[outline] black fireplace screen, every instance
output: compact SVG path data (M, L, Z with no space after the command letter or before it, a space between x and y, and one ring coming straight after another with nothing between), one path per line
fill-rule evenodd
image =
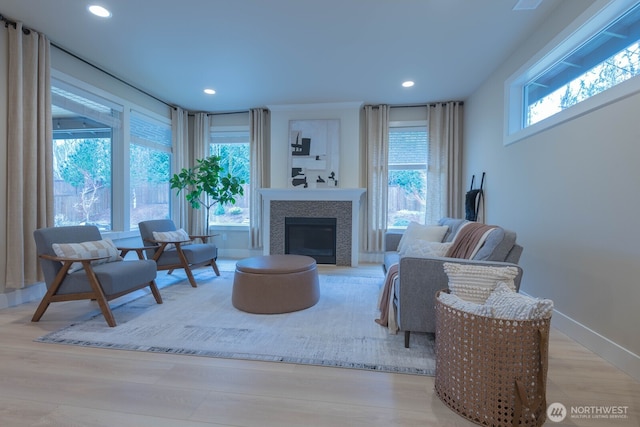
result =
M312 257L320 264L336 264L336 218L293 217L285 217L285 254L289 254L306 255Z

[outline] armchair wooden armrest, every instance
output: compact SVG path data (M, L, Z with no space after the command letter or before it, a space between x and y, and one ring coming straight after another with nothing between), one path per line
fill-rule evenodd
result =
M189 237L193 240L199 239L204 243L208 243L208 239L212 237L218 236L220 234L211 234L209 235L190 235Z
M192 240L165 241L161 241L154 239L145 239L145 241L151 243L160 245L152 247L157 249L153 257L153 261L157 261L165 250L168 244L173 244L178 252L182 258L184 255L182 252L182 244L192 242Z
M145 259L144 255L144 251L146 250L155 249L158 247L156 246L143 246L141 247L117 247L117 250L121 251L120 252L120 257L124 258L128 253L128 252L132 251L136 252L138 257L141 261Z
M77 262L89 262L109 258L109 256L92 257L84 258L72 258L55 256L55 255L42 254L38 257L45 259L55 261L64 262L62 263L68 262L72 263Z

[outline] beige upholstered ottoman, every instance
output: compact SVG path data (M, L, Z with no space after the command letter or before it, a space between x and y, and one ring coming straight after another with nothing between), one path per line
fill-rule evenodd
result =
M247 312L259 314L271 314L292 312L308 308L316 304L320 298L319 282L316 261L311 257L299 255L267 255L248 258L237 262L235 271L232 295L232 303L235 308Z

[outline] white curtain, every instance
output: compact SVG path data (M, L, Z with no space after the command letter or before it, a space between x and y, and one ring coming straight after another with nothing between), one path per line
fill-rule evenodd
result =
M366 221L363 243L365 252L383 252L384 236L387 226L388 171L388 158L389 108L386 104L377 106L365 106L365 142L367 163L366 164L367 188Z
M17 289L41 281L33 233L35 229L53 225L53 173L50 62L50 42L44 35L23 28L21 23L7 25L9 43L8 68L7 163L4 168L7 178L7 198L5 202L7 216L6 241L6 271L5 282L7 288Z
M191 167L197 166L197 159L203 159L210 155L210 131L211 125L210 116L205 113L197 113L194 115L193 136L193 144L191 147L189 163ZM188 206L190 230L191 234L208 234L208 225L205 225L205 208L195 209Z
M180 173L181 169L189 167L189 137L188 112L179 107L172 109L172 127L173 149L173 167L174 173ZM189 230L188 215L188 205L184 193L176 194L176 190L172 189L172 217L177 227Z
M430 105L428 111L429 162L427 176L427 183L426 224L435 223L442 217L447 216L459 218L463 217L464 198L462 182L462 130L463 106L461 102L449 102Z
M250 212L250 248L255 249L262 248L263 244L262 229L262 198L257 190L261 188L268 188L270 185L269 153L270 139L270 115L269 110L257 108L250 110L250 164L251 169L250 173L251 179Z

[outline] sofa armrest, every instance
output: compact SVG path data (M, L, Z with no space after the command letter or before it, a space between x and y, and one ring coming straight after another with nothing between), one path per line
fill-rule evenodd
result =
M399 263L399 278L395 291L395 301L399 328L404 331L427 332L431 333L435 332L435 296L437 291L448 288L448 277L444 270L443 263L448 262L466 264L493 266L515 266L518 270L518 274L514 280L517 289L519 290L522 274L522 268L518 265L512 263L439 257L427 258L421 258L401 257Z
M397 251L399 243L403 235L403 230L387 230L384 235L384 251L386 252Z

